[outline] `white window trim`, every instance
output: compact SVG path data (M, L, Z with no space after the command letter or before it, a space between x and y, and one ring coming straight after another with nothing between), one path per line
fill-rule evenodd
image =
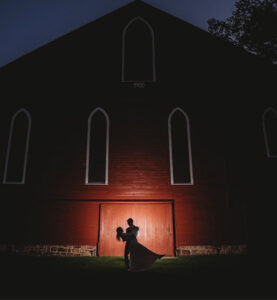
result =
M87 144L86 163L86 171L85 184L88 185L108 185L108 172L109 152L109 131L110 123L108 115L102 108L98 107L99 108L94 109L89 116L88 121L87 140ZM107 124L106 133L106 158L105 177L105 182L89 182L89 164L90 150L90 146L91 126L91 121L94 115L98 111L102 112L104 115L106 119L106 126Z
M173 109L169 116L168 121L168 127L169 143L169 147L170 171L171 181L171 185L194 185L193 173L192 158L191 144L190 129L189 119L188 116L181 108L177 107L178 108ZM171 124L171 121L172 117L176 111L180 111L184 116L186 120L187 126L188 147L189 157L190 177L190 182L178 183L174 183L173 163L172 144Z
M6 157L4 173L3 184L25 184L26 169L27 165L27 160L29 148L30 135L31 127L31 116L29 112L25 109L21 108L14 114L11 120L10 127L8 143ZM13 132L14 122L16 118L20 113L25 113L28 119L28 128L26 144L24 159L24 164L23 169L22 180L17 182L18 181L7 181L8 163L9 162L10 150L12 139Z
M276 119L277 117L277 110L273 109L272 107L268 107L264 112L262 116L262 124L264 135L265 142L266 148L267 157L270 158L277 158L277 155L272 155L271 156L270 149L268 141L268 136L265 123L265 119L268 112L272 111L275 115L276 113ZM277 139L277 136L276 137Z
M125 27L122 34L122 82L156 82L156 66L155 47L155 36L154 31L150 24L144 19L138 16L129 21L128 23ZM152 37L152 60L153 76L153 80L125 80L125 40L126 32L128 28L133 22L137 21L138 20L139 20L147 25L147 26L150 30Z

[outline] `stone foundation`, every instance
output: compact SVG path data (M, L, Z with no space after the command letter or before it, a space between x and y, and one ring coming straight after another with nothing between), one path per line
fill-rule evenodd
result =
M66 256L70 257L83 256L83 257L90 256L96 256L96 246L83 245L79 246L73 245L0 245L0 253L3 254L24 255L41 256Z
M0 254L26 255L39 256L55 256L81 257L97 256L97 247L95 246L83 245L79 246L73 245L0 245ZM226 255L247 254L247 245L223 245L219 246L207 245L203 245L199 246L181 246L176 249L176 256L202 255Z
M229 255L242 254L246 254L247 252L247 246L245 245L223 245L219 246L207 245L202 245L200 246L181 246L177 248L176 253L177 256L196 255Z

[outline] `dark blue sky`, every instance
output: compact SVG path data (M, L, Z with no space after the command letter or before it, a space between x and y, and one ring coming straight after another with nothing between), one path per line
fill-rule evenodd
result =
M132 1L133 0L0 0L0 67L29 52L73 30L94 20L103 15ZM214 17L220 19L224 19L230 16L234 7L235 0L145 0L145 2L161 9L201 28L207 30L207 19Z

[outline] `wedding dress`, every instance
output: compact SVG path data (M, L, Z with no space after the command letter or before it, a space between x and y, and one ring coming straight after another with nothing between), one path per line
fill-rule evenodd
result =
M159 259L165 255L160 255L153 252L138 242L136 238L136 234L132 233L122 233L121 237L122 237L123 241L128 241L130 249L130 268L129 270L134 272L143 271L150 267L157 259Z

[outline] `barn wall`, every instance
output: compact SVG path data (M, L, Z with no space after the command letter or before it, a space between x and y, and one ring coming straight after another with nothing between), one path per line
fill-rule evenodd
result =
M92 105L90 109L80 106L74 111L70 108L65 111L50 111L44 114L38 110L31 110L33 117L32 137L26 186L3 185L1 190L12 199L28 199L27 193L32 193L29 200L28 220L24 214L20 218L27 224L34 241L44 244L59 244L96 245L98 240L99 202L90 202L90 200L174 200L176 246L218 244L222 243L233 244L245 242L245 217L242 210L235 211L230 208L230 193L228 188L226 162L222 140L217 138L220 134L211 113L206 117L190 106L181 106L190 118L194 185L176 186L170 184L168 136L168 117L171 110L177 106L171 104L151 105L144 101L136 104L123 103L116 105L107 102L100 106L108 113L110 119L109 182L107 186L85 185L85 169L87 126L87 119L90 113L98 104ZM26 212L26 200L20 203ZM35 224L39 218L39 231ZM39 206L36 201L43 201ZM15 190L23 192L16 194ZM202 127L203 122L206 126Z

